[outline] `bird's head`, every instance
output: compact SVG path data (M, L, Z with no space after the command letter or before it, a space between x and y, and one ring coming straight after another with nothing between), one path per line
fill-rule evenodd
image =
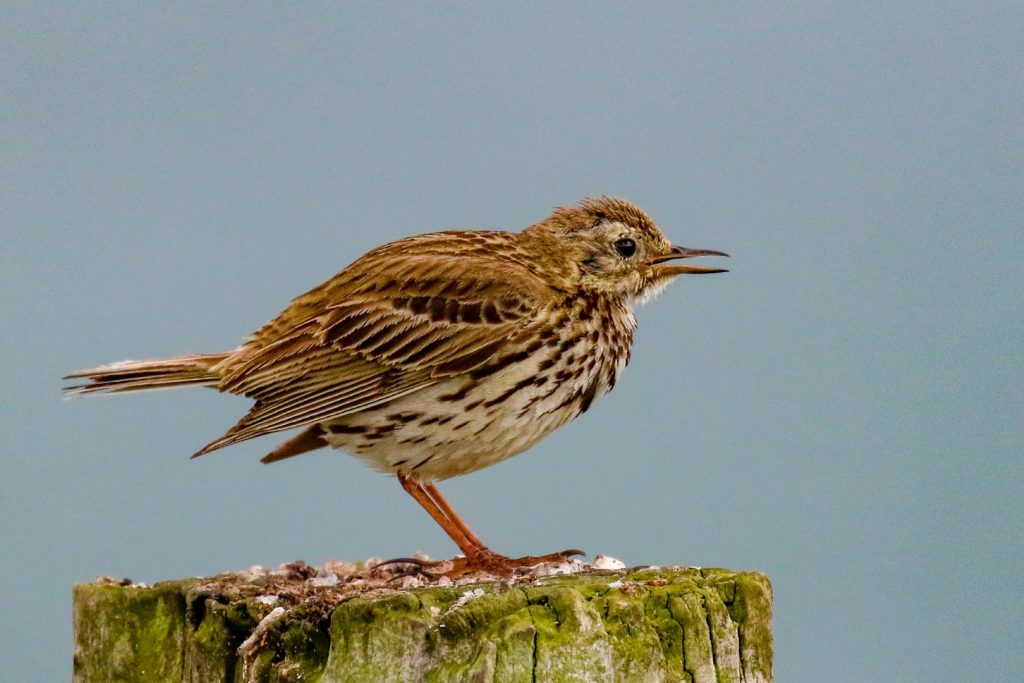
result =
M575 206L558 208L550 217L526 229L555 238L558 244L558 255L552 255L578 287L600 291L634 301L642 302L657 294L678 275L727 272L723 269L698 267L673 263L680 259L709 255L726 256L723 252L674 246L647 215L635 205L617 198L599 197L584 199Z

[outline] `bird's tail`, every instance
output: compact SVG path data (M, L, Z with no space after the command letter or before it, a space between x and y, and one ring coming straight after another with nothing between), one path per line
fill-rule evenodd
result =
M77 371L66 376L64 380L87 380L86 383L65 387L66 394L70 396L100 393L113 393L152 390L185 386L216 386L221 376L216 367L218 363L226 359L231 353L213 354L186 355L168 359L143 361L127 360L90 369Z

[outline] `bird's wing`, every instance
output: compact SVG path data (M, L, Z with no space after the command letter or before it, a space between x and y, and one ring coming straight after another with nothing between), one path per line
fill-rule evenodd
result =
M531 271L516 262L457 250L451 254L433 253L414 243L397 250L405 241L368 254L331 280L299 298L285 312L254 335L253 340L228 362L219 389L252 397L257 401L249 413L224 436L205 447L197 455L264 434L316 423L378 406L489 362L540 317L545 286Z

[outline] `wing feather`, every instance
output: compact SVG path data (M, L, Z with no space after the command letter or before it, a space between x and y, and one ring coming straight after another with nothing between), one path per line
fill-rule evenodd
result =
M515 244L513 233L440 233L392 243L367 254L323 285L296 299L289 308L255 334L246 345L225 361L220 390L249 396L256 401L250 412L222 437L209 444L196 455L265 434L318 423L375 407L488 363L522 330L540 317L549 289L527 266L501 255L501 248ZM496 247L468 252L460 247L460 235L469 235L474 245L486 236Z

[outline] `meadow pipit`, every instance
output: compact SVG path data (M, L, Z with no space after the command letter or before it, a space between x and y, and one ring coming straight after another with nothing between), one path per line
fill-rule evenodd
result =
M401 485L421 504L464 553L466 566L504 570L566 556L562 553L513 560L489 551L440 495L433 482L473 472L524 451L558 427L586 411L594 399L611 389L628 361L635 324L632 306L655 295L678 275L724 271L676 264L674 260L724 253L673 246L644 212L624 200L601 196L561 209L522 231L446 231L410 237L374 249L319 286L302 295L234 351L147 361L125 361L74 373L65 378L89 380L68 390L78 394L121 392L196 385L247 396L256 401L250 411L223 436L206 445L195 456L262 435L298 428L303 430L262 459L267 464L325 446L344 449L379 470L396 474Z

